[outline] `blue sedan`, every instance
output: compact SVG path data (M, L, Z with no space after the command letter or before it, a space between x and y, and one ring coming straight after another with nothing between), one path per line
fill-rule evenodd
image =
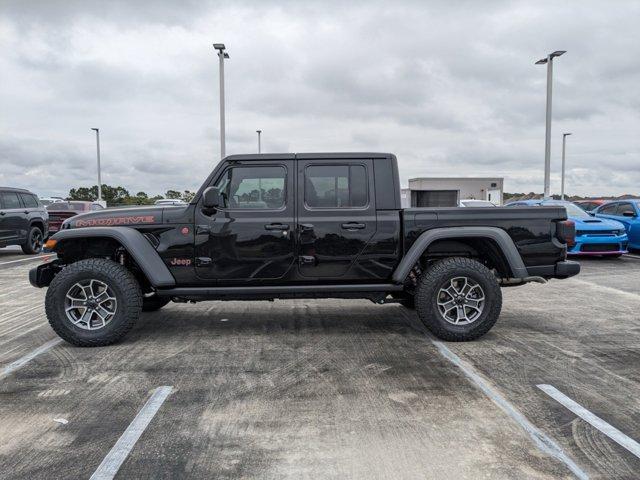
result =
M615 220L624 225L628 236L628 247L631 249L640 249L640 200L622 200L609 202L599 207L595 211L595 216L599 218Z
M627 252L628 237L623 224L617 221L604 218L595 218L571 202L555 200L526 200L509 203L505 206L561 206L566 207L568 218L575 223L576 233L576 240L575 245L569 247L567 253L571 255L578 255L619 256Z

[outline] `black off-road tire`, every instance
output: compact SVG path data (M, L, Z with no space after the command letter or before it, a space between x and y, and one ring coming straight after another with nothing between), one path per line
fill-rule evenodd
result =
M23 253L30 255L40 253L44 241L43 237L43 233L41 229L36 226L32 226L29 230L26 241L21 246Z
M135 324L139 317L142 307L142 293L137 281L130 271L123 266L113 261L105 259L88 259L79 261L67 266L55 276L48 289L45 302L45 309L50 325L59 336L71 344L82 347L93 347L110 345L122 339ZM89 279L96 279L108 285L113 292L117 301L116 313L106 326L96 330L85 330L73 324L67 317L65 311L65 297L70 288L77 282Z
M172 300L168 297L162 297L154 295L150 297L143 297L142 311L145 312L157 311L169 303Z
M502 303L502 293L496 277L490 270L480 263L471 259L460 257L453 257L436 262L422 274L416 292L415 300L418 317L435 336L445 341L468 341L476 339L487 333L496 322L500 314ZM445 320L438 307L437 303L439 291L452 279L457 277L466 277L475 281L484 291L485 301L482 313L471 323L464 325L456 325Z
M400 305L401 305L406 308L412 310L416 310L415 297L411 296L408 297L404 298L399 301Z

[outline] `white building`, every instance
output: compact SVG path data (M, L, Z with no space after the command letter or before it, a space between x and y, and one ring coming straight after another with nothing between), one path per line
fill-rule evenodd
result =
M497 205L503 205L503 187L504 179L500 177L449 177L445 178L425 177L409 179L409 188L402 189L401 195L402 207L447 207L458 206L460 199L470 199L487 200Z

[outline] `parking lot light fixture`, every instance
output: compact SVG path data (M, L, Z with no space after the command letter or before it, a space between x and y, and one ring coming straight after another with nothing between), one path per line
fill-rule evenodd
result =
M260 155L261 151L261 136L262 130L256 130L256 132L258 136L258 152Z
M544 198L547 199L550 197L550 153L551 131L552 97L553 59L566 53L566 51L555 51L534 63L537 65L547 64L547 80L546 103L546 119L545 142L545 161L544 184Z
M222 43L214 43L213 45L214 49L218 50L219 64L220 106L220 134L221 156L222 160L226 154L225 135L225 107L224 84L224 60L229 58L228 54L225 50L226 46Z
M101 176L100 153L100 147L99 128L92 128L90 129L96 132L97 159L97 164L98 186L98 202L102 202L101 189Z
M565 159L566 141L566 137L570 135L572 135L572 133L563 133L562 152L562 161L561 184L561 200L565 200Z

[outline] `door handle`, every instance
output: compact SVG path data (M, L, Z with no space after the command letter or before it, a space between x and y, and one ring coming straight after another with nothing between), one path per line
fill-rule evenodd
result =
M353 230L365 229L367 225L363 223L349 222L348 223L344 223L341 225L342 229Z
M270 224L265 225L265 229L268 230L286 231L290 228L288 224L274 223Z
M299 229L302 231L307 231L315 229L313 224L303 223L301 224L299 224Z
M0 215L4 216L5 214L5 212L0 212Z

